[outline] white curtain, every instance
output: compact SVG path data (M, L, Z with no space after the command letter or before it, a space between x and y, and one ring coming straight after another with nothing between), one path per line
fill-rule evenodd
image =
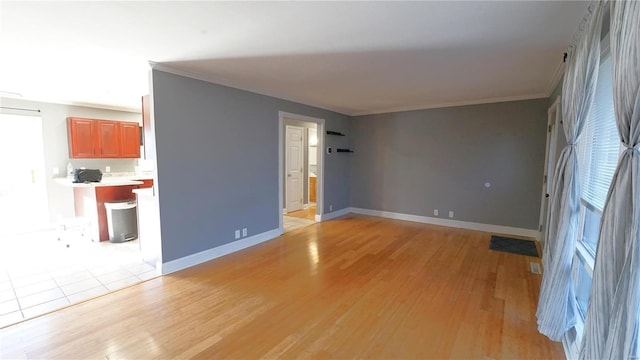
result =
M611 6L611 47L614 103L617 125L624 149L615 172L604 209L598 243L590 301L580 355L580 359L639 359L638 340L640 308L640 161L639 145L640 141L640 1L612 1Z
M538 319L538 331L555 341L560 341L565 333L575 325L577 312L575 295L571 275L572 263L575 251L580 203L580 182L576 144L587 119L596 88L600 55L600 36L603 5L600 1L591 4L579 38L574 46L569 49L568 61L564 76L562 104L563 128L568 144L562 151L555 170L552 187L549 218L543 255L544 272L536 315Z

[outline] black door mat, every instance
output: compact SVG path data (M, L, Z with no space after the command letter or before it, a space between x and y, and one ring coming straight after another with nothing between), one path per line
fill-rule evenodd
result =
M539 255L534 241L519 239L497 236L494 235L491 237L489 249L499 251L516 254L530 256L539 257Z

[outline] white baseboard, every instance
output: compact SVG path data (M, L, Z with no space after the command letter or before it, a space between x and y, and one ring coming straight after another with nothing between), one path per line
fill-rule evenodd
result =
M244 249L275 238L281 235L282 231L279 229L276 229L265 232L243 239L226 244L177 259L166 262L161 264L161 274L166 275L186 268L191 267L216 258Z
M337 210L332 212L320 215L316 215L316 221L324 221L348 214L348 213L353 212L351 208L345 208L343 209Z
M524 236L539 239L540 232L536 230L497 225L470 222L455 220L430 217L384 211L359 208L350 208L350 212L366 215L383 217L387 218L424 223L452 227L510 235Z
M367 209L357 208L345 208L329 213L315 216L315 221L324 221L336 218L351 213L382 217L437 225L504 234L539 238L540 232L536 230L519 228L497 225L485 224L446 219ZM282 234L282 230L278 228L243 239L239 240L177 259L162 263L160 271L162 275L168 274L226 255L275 238Z

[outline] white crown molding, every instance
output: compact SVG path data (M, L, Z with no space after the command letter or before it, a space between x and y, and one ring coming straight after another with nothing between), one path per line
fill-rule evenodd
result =
M509 235L523 236L533 238L540 241L540 232L536 230L489 224L478 223L455 220L430 217L392 212L359 208L349 208L350 212L358 214L408 221L458 228L487 232Z
M233 81L223 77L207 75L180 70L165 64L157 63L149 61L149 64L153 70L157 70L173 74L220 85L229 87L271 97L317 108L349 116L350 114L347 110L339 108L329 107L311 103L297 98L253 87L243 86L239 86Z
M206 250L180 258L166 262L161 264L161 274L165 275L194 266L214 259L273 239L281 235L282 233L280 229L272 230L239 240Z
M64 100L46 97L18 97L0 96L0 99L14 99L20 101L36 102L81 107L107 110L127 112L136 113L141 114L141 106L138 108L133 108L125 106L110 105L104 104L92 103Z
M443 103L414 106L398 107L375 111L369 111L355 112L348 115L352 116L374 115L398 112L423 110L452 107L487 104L505 102L528 100L544 98L549 96L545 93L539 93L537 94L503 97L464 101L458 101Z
M441 103L409 106L394 107L372 111L350 111L340 108L323 106L292 97L269 91L253 87L243 86L239 86L233 81L223 77L207 75L181 70L161 63L151 62L148 63L152 69L207 82L280 99L318 108L349 116L354 116L373 115L398 112L423 110L473 105L489 104L494 103L529 100L548 98L561 78L564 71L564 65L562 61L555 71L549 87L542 93L472 100L457 101Z

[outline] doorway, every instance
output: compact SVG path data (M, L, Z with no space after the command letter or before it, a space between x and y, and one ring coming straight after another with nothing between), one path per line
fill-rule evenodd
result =
M279 126L280 132L279 143L280 203L279 209L280 225L281 232L288 232L312 224L320 218L322 207L322 165L323 161L322 150L322 137L317 135L322 133L324 126L324 120L295 114L280 112Z
M141 261L137 240L116 244L108 241L94 242L89 234L91 222L73 215L57 216L56 200L74 206L74 192L64 175L59 175L59 161L57 157L56 141L48 141L57 134L54 129L60 124L65 125L64 118L60 119L60 113L68 110L62 105L43 105L43 109L11 108L12 112L37 112L38 116L30 116L0 112L0 158L7 170L7 176L0 177L0 328L82 301L89 299L156 276L155 268ZM87 159L85 164L103 167L97 160L90 164ZM45 175L45 168L53 169L49 176Z
M561 121L561 98L559 96L548 110L547 135L544 174L542 192L540 216L539 222L540 226L541 238L544 243L545 238L548 216L553 177L555 172L555 166L557 161L559 144L558 144Z
M302 210L304 202L303 196L305 180L304 179L304 152L305 140L303 136L305 128L298 126L286 125L285 138L285 160L286 182L285 194L286 204L286 212L290 213Z
M0 114L0 159L9 176L0 176L0 219L2 225L0 230L4 235L25 233L44 229L49 223L45 170L42 121L41 117L9 114Z

